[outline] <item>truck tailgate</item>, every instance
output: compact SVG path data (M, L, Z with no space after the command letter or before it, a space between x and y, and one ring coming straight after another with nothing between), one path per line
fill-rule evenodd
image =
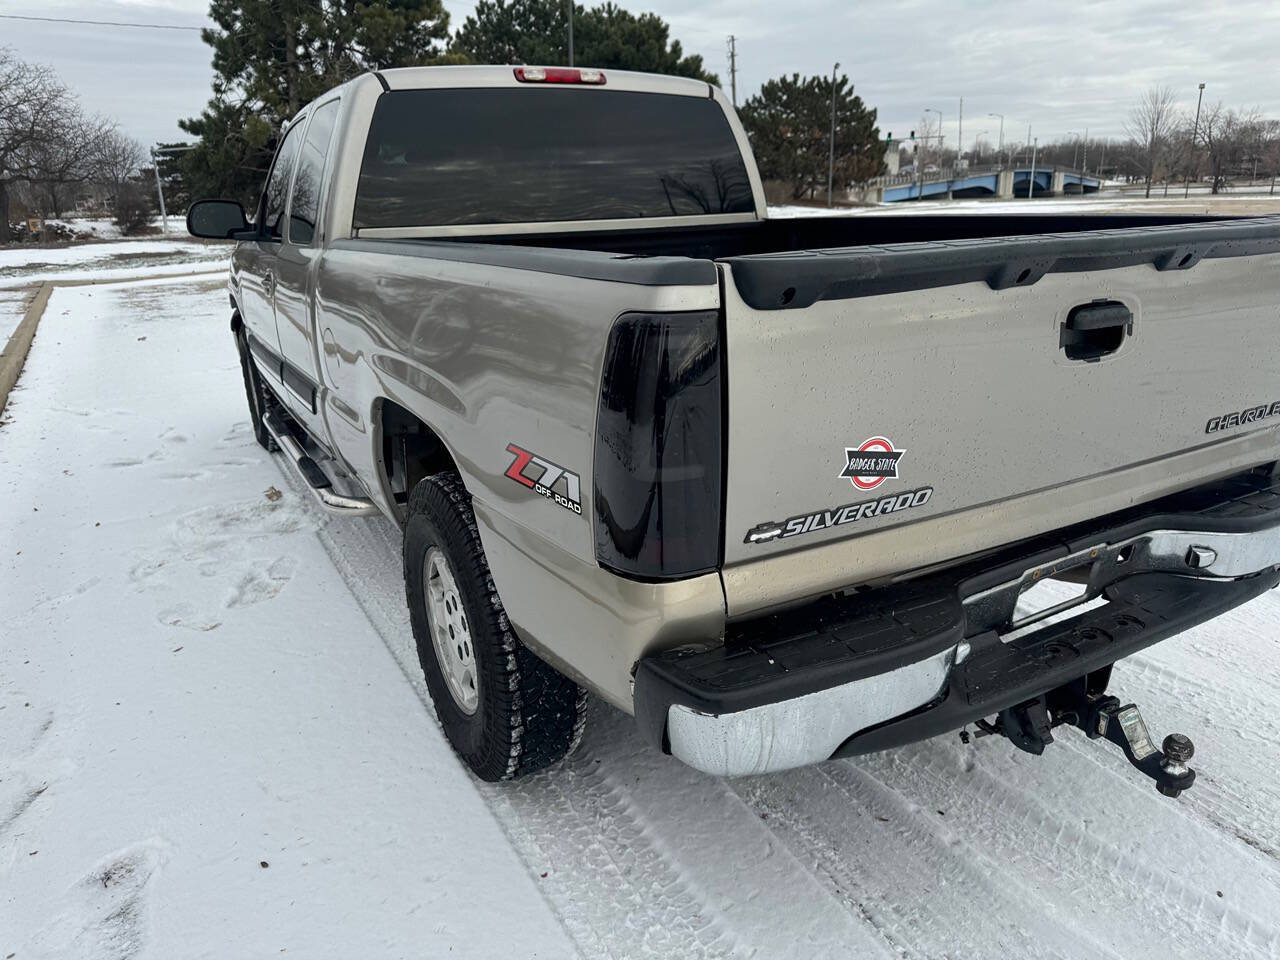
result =
M1253 220L987 240L944 242L737 257L724 260L728 396L725 585L731 615L901 573L1041 533L1280 456L1274 431L1280 424L1280 218Z

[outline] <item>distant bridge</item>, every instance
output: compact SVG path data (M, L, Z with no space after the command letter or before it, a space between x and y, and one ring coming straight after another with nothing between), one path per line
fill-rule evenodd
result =
M999 167L924 172L922 181L919 175L902 174L880 178L849 189L849 200L864 202L896 202L931 198L1026 197L1032 178L1031 166L1004 168ZM1086 175L1082 172L1058 167L1035 167L1033 197L1087 194L1097 192L1102 184L1099 178Z

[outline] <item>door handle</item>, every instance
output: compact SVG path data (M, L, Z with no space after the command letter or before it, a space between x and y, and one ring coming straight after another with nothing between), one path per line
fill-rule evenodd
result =
M268 296L272 295L274 290L275 280L274 274L270 269L264 273L262 282L263 284L264 293Z
M1073 308L1061 325L1059 347L1064 350L1068 359L1088 362L1095 361L1118 350L1126 336L1133 335L1133 313L1125 304L1115 301L1098 300Z

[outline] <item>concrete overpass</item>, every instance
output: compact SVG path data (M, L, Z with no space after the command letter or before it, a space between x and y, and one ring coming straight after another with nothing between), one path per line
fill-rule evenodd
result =
M917 175L903 174L881 178L849 189L847 197L850 201L873 203L929 199L991 197L1026 197L1033 174L1029 166L1011 168L980 168L957 171L945 170L924 174L923 183ZM1034 174L1034 197L1084 194L1097 192L1101 187L1101 180L1070 169L1036 167Z

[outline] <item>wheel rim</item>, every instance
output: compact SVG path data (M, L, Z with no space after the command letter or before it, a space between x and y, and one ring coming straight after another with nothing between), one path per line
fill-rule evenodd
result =
M429 624L436 659L454 702L464 714L475 714L479 699L477 669L469 624L449 562L439 547L428 549L423 574Z

